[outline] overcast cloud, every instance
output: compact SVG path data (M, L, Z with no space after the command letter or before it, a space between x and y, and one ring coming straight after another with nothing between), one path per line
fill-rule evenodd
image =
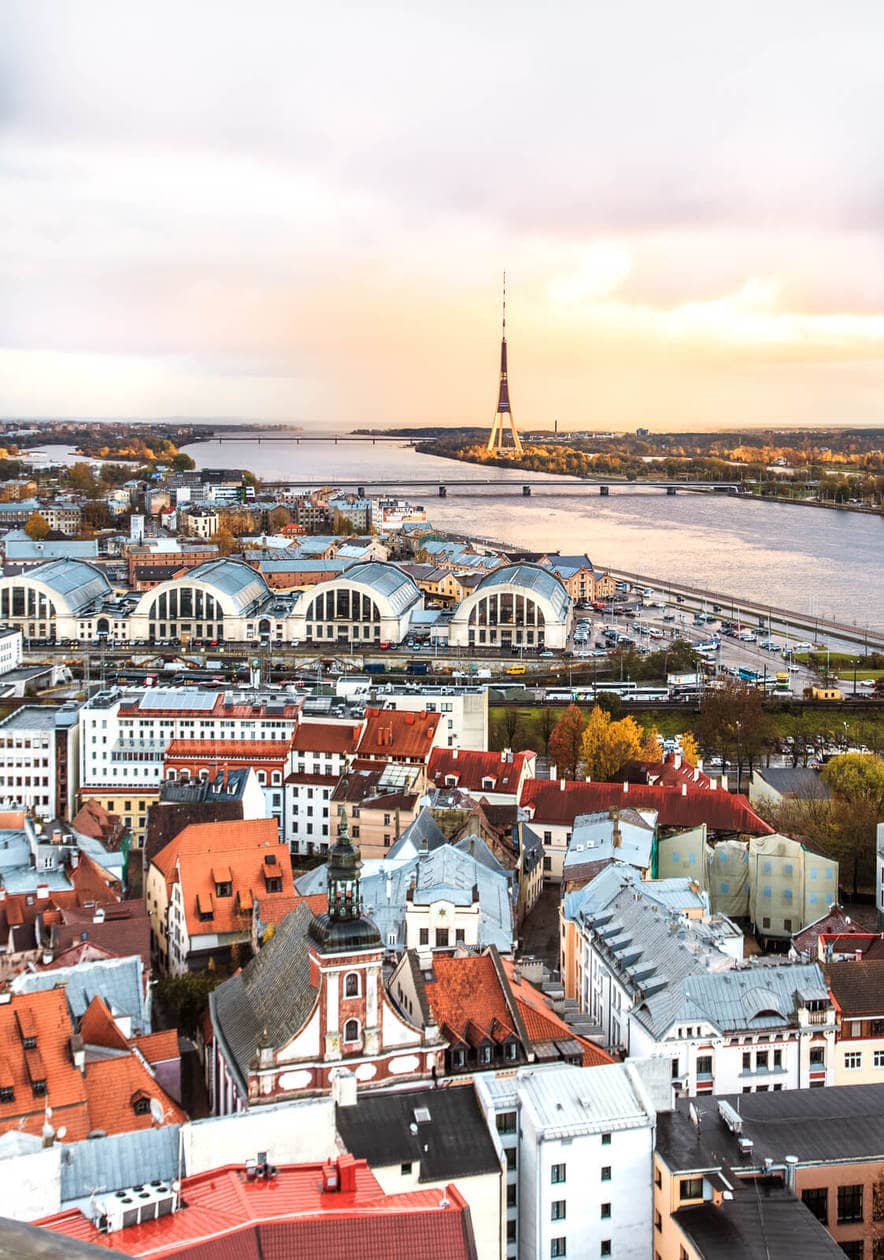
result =
M308 423L486 422L493 407L500 271L510 273L511 374L516 415L526 423L581 425L881 422L884 388L884 77L880 72L884 14L878 3L594 3L302 4L213 0L137 5L121 0L7 0L0 8L0 412L21 415L236 415Z

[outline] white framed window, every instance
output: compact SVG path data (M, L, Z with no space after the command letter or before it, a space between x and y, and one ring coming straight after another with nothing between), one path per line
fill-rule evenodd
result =
M862 1052L858 1051L851 1051L844 1054L844 1066L845 1070L860 1070L862 1066Z

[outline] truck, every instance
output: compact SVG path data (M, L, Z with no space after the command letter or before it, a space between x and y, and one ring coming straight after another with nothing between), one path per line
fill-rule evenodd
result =
M385 663L381 662L369 662L364 665L364 672L372 674L377 674L384 673L386 669Z
M427 662L413 661L409 661L406 666L406 673L410 675L425 675L429 673L429 665Z

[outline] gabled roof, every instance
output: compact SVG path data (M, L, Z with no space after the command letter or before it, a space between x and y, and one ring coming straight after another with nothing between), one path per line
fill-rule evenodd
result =
M519 804L532 810L536 826L543 824L572 826L578 814L591 813L617 806L657 809L659 827L687 828L706 823L710 831L756 835L772 834L774 829L756 814L745 796L717 790L577 781L528 779L523 786Z
M524 1043L526 1039L520 1018L515 1009L497 952L493 946L480 956L455 956L435 955L431 972L424 975L423 982L426 999L433 1017L443 1036L455 1045L460 1044L475 1047L486 1040L497 1043L509 1038L515 1038Z
M428 779L437 787L454 786L462 790L477 792L488 791L516 795L524 776L533 768L536 761L536 754L529 750L509 754L468 749L437 748L432 749L427 770Z
M165 878L169 892L174 879L177 860L181 855L190 854L206 857L210 854L227 853L259 847L275 852L279 845L278 823L272 819L237 819L215 822L189 824L155 855L152 862Z
M95 1243L117 1254L128 1255L133 1247L157 1260L178 1256L198 1257L202 1260L248 1260L260 1256L300 1260L352 1256L364 1260L385 1260L406 1255L413 1260L477 1260L468 1206L455 1185L387 1195L365 1163L343 1154L336 1162L339 1182L349 1173L354 1188L330 1192L323 1191L323 1164L311 1164L278 1168L274 1179L244 1180L240 1166L216 1169L184 1180L181 1191L187 1208L129 1228L105 1234L77 1207L40 1221L41 1226L70 1241Z
M884 1017L884 960L860 961L854 960L824 964L824 971L831 993L843 1017L847 1019L854 1018Z
M149 1031L149 1021L144 1005L144 970L141 958L136 955L123 958L112 958L80 963L74 966L35 972L21 972L10 981L10 988L16 993L31 994L64 986L67 1002L74 1018L81 1018L96 995L101 996L112 1011L132 1018L133 1028L136 1032Z
M124 1055L86 1061L86 1083L91 1128L109 1134L115 1134L154 1127L156 1123L149 1108L143 1115L135 1112L135 1103L138 1096L157 1102L163 1110L163 1124L181 1124L187 1120L187 1115L159 1084L151 1072L135 1052Z
M214 1032L225 1051L228 1062L239 1079L244 1092L250 1064L255 1054L258 1039L264 1029L273 1047L278 1048L290 1041L304 1024L314 1004L318 990L310 981L307 928L314 917L308 905L302 903L285 918L269 941L241 972L237 973L214 990L210 997L210 1010Z
M0 1005L0 1085L14 1088L14 1099L0 1103L0 1131L18 1127L24 1132L40 1134L45 1118L45 1106L52 1107L55 1125L65 1125L67 1141L74 1141L86 1137L91 1127L86 1102L86 1080L73 1062L69 1050L72 1027L64 990L52 988L42 992L15 995L8 1004ZM26 1019L36 1038L36 1049L24 1049L22 1028ZM31 1082L39 1078L46 1081L46 1096L34 1096Z
M560 1045L574 1041L580 1048L583 1056L581 1066L590 1067L613 1063L614 1059L604 1050L576 1034L570 1026L554 1012L546 997L519 974L513 959L503 958L501 963L510 985L511 992L532 1046L542 1043L553 1043Z

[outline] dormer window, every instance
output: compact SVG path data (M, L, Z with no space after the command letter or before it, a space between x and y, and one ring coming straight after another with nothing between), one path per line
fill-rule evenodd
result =
M199 921L206 922L213 920L214 912L213 899L211 894L200 892L197 897L197 912Z
M0 1102L9 1102L14 1101L14 1085L4 1085L0 1087Z
M132 1095L131 1102L135 1115L141 1116L150 1114L151 1106L151 1100L149 1095L142 1091L137 1091Z
M226 898L232 896L232 883L228 882L215 883L215 895L219 898Z
M481 781L483 790L493 790L495 786L495 778L488 776L484 776Z

